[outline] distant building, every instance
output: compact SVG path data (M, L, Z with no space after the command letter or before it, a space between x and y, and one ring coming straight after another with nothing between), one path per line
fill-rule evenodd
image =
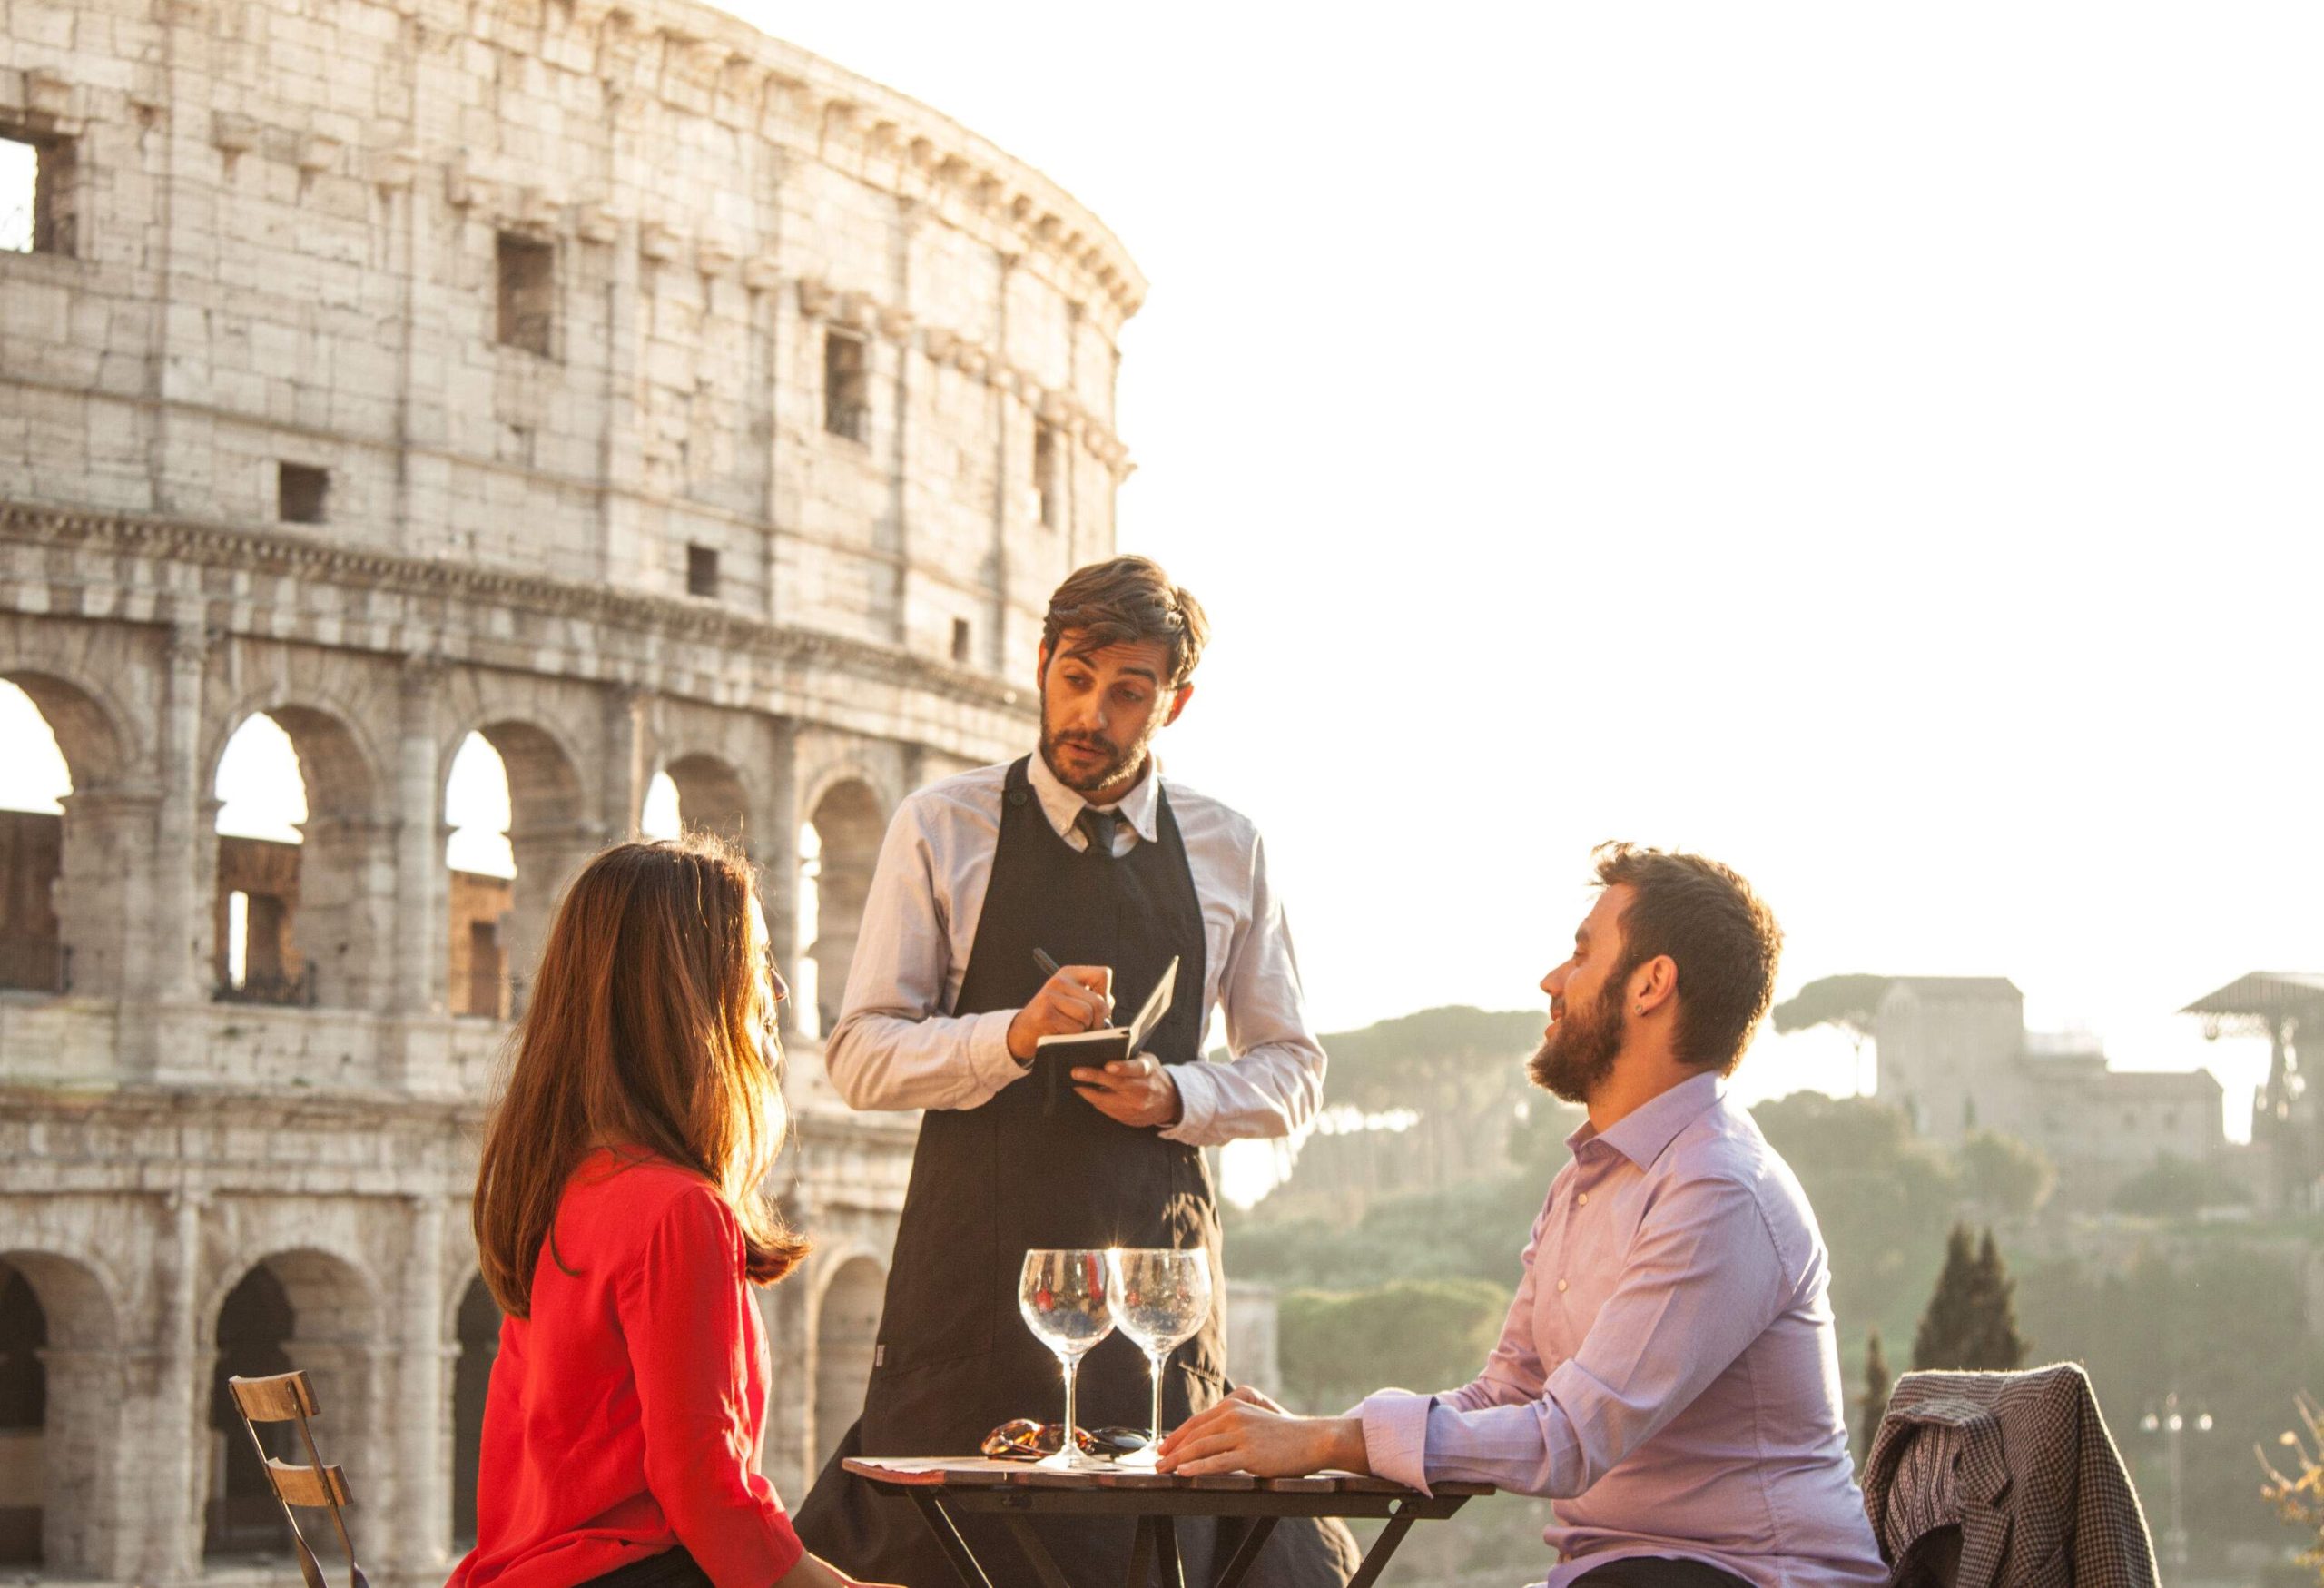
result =
M2324 1088L2313 1084L2324 1071L2324 1054L2314 1036L2324 1035L2324 973L2254 972L2197 1000L2180 1012L2202 1018L2207 1039L2228 1035L2265 1035L2271 1044L2269 1079L2253 1098L2251 1146L2263 1159L2269 1201L2278 1208L2324 1205L2317 1171L2324 1159ZM2303 1052L2302 1032L2312 1034Z
M2025 1043L2022 992L2004 978L1903 977L1892 979L1876 1005L1873 1030L1876 1056L1877 1096L1904 1110L1920 1134L1952 1142L1979 1126L2001 1128L2000 1093L2014 1089L2014 1073Z
M1891 979L1872 1008L1879 1097L1904 1110L1921 1135L1952 1144L1978 1128L2013 1135L2038 1148L2062 1167L2083 1166L2105 1171L2109 1181L2150 1167L2166 1156L2205 1164L2223 1153L2222 1087L2209 1072L2115 1072L2093 1039L2027 1031L2022 992L2005 978L1904 977Z

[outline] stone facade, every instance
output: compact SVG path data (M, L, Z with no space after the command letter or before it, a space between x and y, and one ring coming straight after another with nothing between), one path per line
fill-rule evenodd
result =
M1890 980L1876 1006L1872 1030L1877 1063L1877 1097L1903 1110L1921 1134L1949 1144L1979 1129L2014 1135L2040 1149L2066 1171L2060 1187L2068 1200L2102 1203L2116 1183L2168 1158L2213 1165L2227 1155L2221 1085L2208 1072L2115 1071L2093 1041L2026 1031L2022 992L2006 978L1902 977Z
M278 1580L239 1553L237 1448L214 1424L220 1366L285 1358L314 1375L326 1447L350 1466L366 1565L382 1585L440 1582L453 1552L493 1314L479 1304L467 1213L480 1106L506 1022L482 1014L473 952L504 952L515 1003L563 880L596 846L635 831L649 783L666 772L685 821L740 836L759 862L778 950L835 999L885 816L912 785L1025 747L1041 603L1068 568L1108 553L1126 453L1113 429L1117 334L1145 285L1117 242L1054 183L927 108L682 0L0 0L0 139L38 156L30 250L0 252L0 670L42 708L72 774L46 887L54 914L15 929L69 952L69 979L0 992L0 1259L35 1296L5 1371L42 1375L38 1426L2 1429L12 1490L36 1469L43 1573L151 1585ZM812 1013L793 1031L788 1199L820 1245L803 1273L762 1297L780 1360L764 1467L793 1497L855 1409L915 1127L910 1117L851 1116L823 1083ZM221 999L216 766L231 735L262 712L291 738L309 802L282 931L313 1001ZM504 900L454 883L445 859L444 781L471 732L491 742L508 771L517 875ZM814 940L802 942L802 828L814 834Z

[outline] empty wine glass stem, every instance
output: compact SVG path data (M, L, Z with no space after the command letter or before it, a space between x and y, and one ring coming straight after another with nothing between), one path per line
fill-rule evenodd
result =
M1158 1448L1163 1432L1161 1425L1164 1376L1167 1370L1168 1353L1148 1353L1152 1395L1152 1444Z
M1065 1460L1070 1464L1078 1455L1079 1448L1076 1432L1076 1384L1079 1355L1060 1356L1065 1389L1064 1430L1059 1450Z

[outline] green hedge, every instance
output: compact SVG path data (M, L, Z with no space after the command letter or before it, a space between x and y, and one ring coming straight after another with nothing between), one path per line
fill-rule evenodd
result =
M1280 1362L1286 1396L1298 1409L1328 1414L1344 1410L1366 1394L1380 1387L1401 1387L1427 1392L1458 1387L1474 1376L1498 1336L1512 1294L1502 1287L1478 1279L1403 1279L1354 1293L1301 1289L1286 1292L1280 1300Z

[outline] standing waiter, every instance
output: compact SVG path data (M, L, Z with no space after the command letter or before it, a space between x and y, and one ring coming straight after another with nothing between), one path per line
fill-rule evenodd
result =
M854 1109L924 1110L863 1409L795 1518L809 1546L866 1577L945 1588L956 1580L915 1510L840 1470L845 1455L968 1453L1004 1420L1060 1415L1058 1361L1023 1326L1017 1304L1021 1259L1029 1248L1206 1247L1221 1282L1211 1318L1173 1357L1164 1393L1166 1425L1218 1399L1226 1391L1219 1222L1204 1145L1292 1134L1319 1106L1326 1059L1306 1025L1289 936L1249 820L1162 776L1150 745L1185 708L1208 624L1197 602L1148 559L1127 556L1077 570L1051 597L1039 656L1042 725L1037 755L952 777L911 794L890 825L868 897L841 1014L825 1046L831 1079ZM1139 1056L1074 1072L1074 1091L1052 1100L1027 1075L1039 1037L1106 1027L1117 989L1141 1001L1177 958L1176 996ZM1088 1355L1079 1373L1079 1424L1144 1425L1150 1407L1144 1359L1118 1335ZM1119 1583L1128 1566L1131 1524L1118 1519L1044 1519L1037 1525L1076 1584ZM1279 1527L1261 1555L1254 1583L1344 1583L1353 1540L1333 1528ZM963 1516L971 1544L988 1563L1018 1558L1000 1523ZM1213 1002L1224 1005L1230 1063L1203 1063L1201 1040ZM1210 1528L1182 1530L1188 1580L1209 1579ZM1037 952L1063 963L1053 975L1039 969Z

